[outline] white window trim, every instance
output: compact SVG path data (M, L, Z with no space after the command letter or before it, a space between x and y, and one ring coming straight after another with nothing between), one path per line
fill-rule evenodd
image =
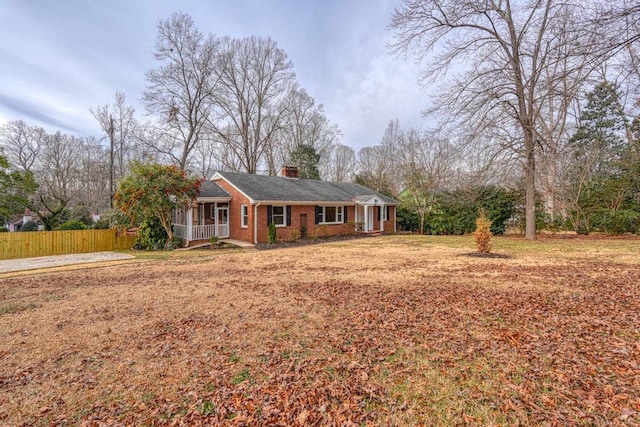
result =
M248 214L249 210L247 204L241 204L241 213L240 217L241 221L241 228L248 228L249 219L248 218Z
M287 212L286 205L272 205L271 211L272 213L271 219L277 228L287 227L287 215L286 217ZM274 213L274 208L277 208L275 207L279 208L281 207L283 212L282 215L278 214L277 216L282 216L283 220L283 224L279 225L274 222L273 217L277 215L275 214Z
M344 207L342 206L319 206L322 210L322 221L318 223L321 224L328 224L326 225L335 224L343 224L344 222ZM326 212L325 208L328 208L326 207L335 208L336 208L336 221L332 222L326 222L325 220L326 216Z
M212 203L210 206L210 219L214 220L215 222L216 216L216 203Z
M387 214L387 207L386 205L382 205L380 208L382 209L382 213L381 215L382 221L388 221Z

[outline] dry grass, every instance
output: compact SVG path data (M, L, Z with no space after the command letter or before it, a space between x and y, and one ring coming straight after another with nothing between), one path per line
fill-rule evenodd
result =
M194 251L157 255L143 254L145 259L114 265L34 274L2 279L0 293L0 425L96 425L100 423L132 425L466 425L602 425L639 423L640 403L640 239L541 239L533 243L511 238L493 238L494 250L502 258L469 256L474 250L473 237L390 236L268 251L237 252Z

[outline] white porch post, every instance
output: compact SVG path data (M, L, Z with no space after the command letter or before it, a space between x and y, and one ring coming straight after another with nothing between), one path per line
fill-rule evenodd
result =
M368 205L364 205L363 209L364 215L364 231L367 232L369 231L369 207Z
M398 232L397 231L397 205L395 205L393 210L394 216L394 223L393 221L394 229L394 233Z
M380 231L383 232L384 232L384 219L383 210L385 207L384 203L383 205L382 203L379 208L380 209L379 213L380 223Z
M213 206L214 218L214 229L213 234L214 236L218 236L218 217L217 202L215 202Z
M193 207L191 204L188 210L187 209L186 218L186 226L187 230L186 237L187 243L192 240L193 236L193 232L192 228L193 224Z

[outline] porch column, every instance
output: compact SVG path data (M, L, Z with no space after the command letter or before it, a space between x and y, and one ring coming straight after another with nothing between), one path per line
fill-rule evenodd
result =
M369 231L369 223L368 225L369 214L368 209L369 211L369 207L368 205L364 205L363 207L364 219L363 224L364 222L364 231L367 232Z
M214 225L213 236L218 236L218 217L217 202L214 202L213 206L213 210L214 214L213 216L214 221Z
M186 213L186 228L187 228L186 233L187 239L186 237L187 245L189 241L193 240L193 207L194 206L190 205Z
M385 205L383 204L381 204L379 209L380 209L379 215L380 221L380 231L383 232L384 232L384 220L383 222L384 217L383 213L383 209L385 209Z
M394 226L394 233L398 232L397 231L397 205L395 205L393 210L394 218L393 224Z

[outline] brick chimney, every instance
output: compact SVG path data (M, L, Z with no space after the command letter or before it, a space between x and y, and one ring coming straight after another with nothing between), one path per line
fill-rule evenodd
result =
M299 177L298 168L294 166L284 166L282 167L281 176L283 177L293 179L298 179Z

